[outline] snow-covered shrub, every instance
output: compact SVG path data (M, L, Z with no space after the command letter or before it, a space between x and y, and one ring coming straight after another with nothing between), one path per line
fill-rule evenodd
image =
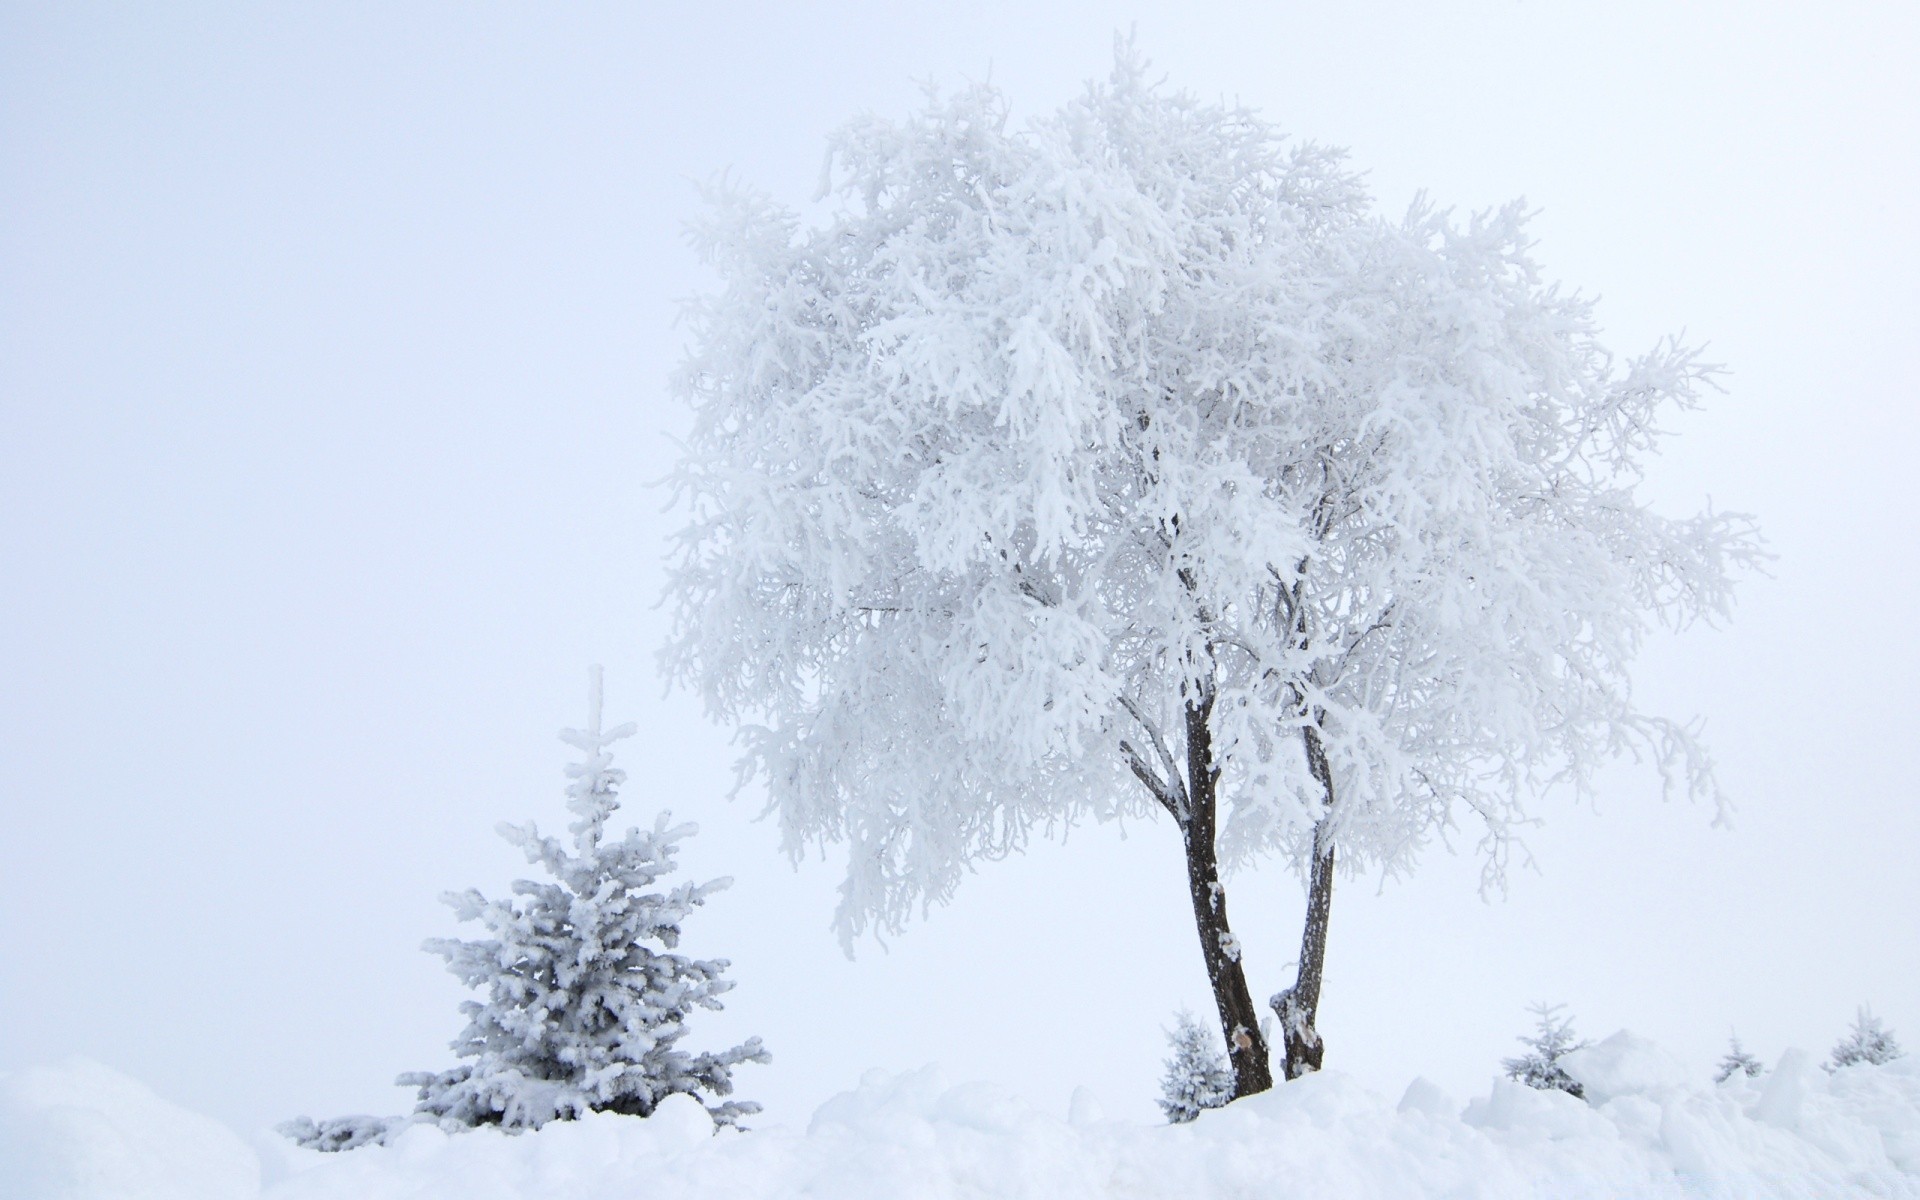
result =
M1756 1077L1764 1071L1763 1065L1743 1048L1737 1036L1730 1036L1729 1049L1717 1066L1714 1078L1716 1083L1723 1083L1737 1075Z
M412 1119L405 1117L374 1117L366 1114L316 1121L304 1116L279 1124L275 1130L303 1147L326 1152L344 1151L371 1144L382 1144L397 1131L412 1123Z
M1232 1098L1234 1081L1227 1059L1209 1032L1198 1023L1189 1012L1183 1010L1176 1016L1176 1027L1167 1034L1171 1052L1165 1061L1158 1103L1171 1124L1193 1121L1203 1109L1222 1107Z
M706 1106L705 1096L726 1097L733 1092L732 1068L745 1061L769 1061L757 1037L724 1051L694 1054L677 1047L693 1008L721 1009L720 995L732 988L725 959L696 960L675 953L685 916L731 880L648 891L675 868L674 849L697 829L661 813L650 831L630 829L616 841L604 836L625 773L611 765L610 744L635 732L632 724L601 730L601 675L597 666L592 675L588 729L563 731L561 738L581 751L583 760L567 766L571 849L532 825L501 825L500 833L549 874L551 881L515 881L512 899L489 900L475 889L445 896L462 920L480 921L491 936L475 940L431 939L424 947L445 957L450 971L486 996L461 1005L470 1023L451 1045L466 1062L441 1073L405 1073L396 1082L419 1089L411 1118L346 1117L317 1123L305 1117L279 1126L280 1132L311 1148L336 1151L384 1141L409 1124L425 1120L451 1130L490 1123L517 1130L598 1111L648 1116L665 1096L682 1093L701 1101L717 1125L733 1125L760 1106L730 1099Z
M1537 1021L1536 1032L1518 1038L1528 1048L1523 1055L1503 1060L1502 1065L1508 1077L1535 1089L1564 1091L1578 1098L1584 1098L1584 1088L1564 1070L1560 1063L1562 1056L1587 1046L1587 1042L1575 1039L1571 1019L1559 1015L1564 1006L1539 1003L1529 1007Z
M1827 1067L1829 1071L1860 1063L1880 1065L1901 1057L1903 1053L1892 1033L1885 1028L1880 1018L1874 1016L1865 1004L1858 1009L1855 1021L1848 1035L1833 1047Z

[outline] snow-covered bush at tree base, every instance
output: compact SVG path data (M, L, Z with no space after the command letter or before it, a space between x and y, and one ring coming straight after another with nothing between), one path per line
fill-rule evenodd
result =
M1233 1096L1233 1075L1216 1036L1196 1022L1190 1012L1183 1010L1177 1014L1175 1028L1167 1034L1171 1053L1165 1061L1158 1103L1170 1123L1192 1122L1203 1110L1224 1106Z
M1276 854L1307 878L1310 898L1296 980L1280 997L1287 1075L1320 1061L1315 1021L1334 868L1401 870L1464 814L1479 826L1488 884L1498 884L1529 796L1554 781L1580 788L1622 751L1649 757L1678 788L1716 799L1708 758L1686 727L1637 709L1627 673L1648 628L1726 612L1733 571L1758 553L1749 521L1721 513L1665 518L1635 493L1665 419L1710 391L1716 369L1676 340L1622 362L1600 343L1591 301L1543 281L1519 204L1464 219L1420 201L1400 220L1379 216L1339 150L1285 141L1257 115L1164 91L1125 48L1109 81L1021 126L992 87L973 87L900 123L863 118L833 138L826 192L838 206L817 226L749 191L720 187L696 243L723 286L689 311L695 341L675 387L695 414L675 483L688 515L671 578L676 628L663 662L743 738L743 775L764 781L788 851L849 843L837 923L846 942L949 897L970 867L1079 821L1162 811L1180 826L1199 941L1240 1092L1267 1086L1267 1050L1227 912L1221 872Z
M1867 1006L1862 1005L1857 1012L1855 1021L1848 1035L1835 1045L1830 1054L1828 1069L1833 1070L1860 1063L1879 1065L1904 1056L1893 1034L1885 1028L1881 1019L1874 1015Z
M1502 1067L1507 1077L1534 1089L1563 1091L1577 1098L1584 1096L1583 1086L1563 1068L1560 1060L1569 1053L1586 1048L1589 1044L1574 1037L1571 1018L1560 1015L1564 1006L1538 1003L1528 1009L1536 1016L1536 1031L1518 1038L1527 1049L1521 1056L1502 1060Z
M732 988L725 959L698 960L674 953L685 916L731 882L685 883L666 891L647 890L675 870L675 847L697 829L661 813L650 831L631 828L618 840L605 836L625 773L612 765L611 744L634 733L633 724L602 731L602 678L597 666L591 676L588 728L560 734L583 758L567 767L571 849L529 824L500 826L500 834L550 875L551 881L515 881L512 899L489 900L475 889L445 896L462 921L478 920L492 936L478 940L431 939L425 948L446 958L449 970L486 998L462 1003L469 1024L452 1046L466 1062L444 1072L402 1074L397 1083L419 1088L415 1111L407 1118L352 1117L317 1123L305 1118L280 1126L283 1133L315 1149L338 1150L389 1140L409 1124L425 1121L450 1129L496 1124L515 1131L598 1111L647 1117L666 1096L715 1097L706 1110L717 1125L733 1125L760 1106L731 1099L734 1066L769 1060L757 1037L722 1052L691 1053L678 1047L693 1009L721 1009L720 996Z
M1751 1077L1760 1075L1764 1070L1764 1066L1743 1048L1737 1036L1729 1038L1729 1049L1717 1065L1714 1078L1716 1083L1723 1083L1736 1075Z

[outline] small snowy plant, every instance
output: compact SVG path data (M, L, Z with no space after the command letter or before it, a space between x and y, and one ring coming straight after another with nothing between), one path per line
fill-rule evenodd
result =
M1863 1005L1858 1009L1856 1019L1848 1035L1835 1045L1831 1052L1827 1070L1833 1071L1843 1067L1862 1063L1880 1065L1901 1057L1903 1053L1892 1033L1885 1028L1880 1018L1873 1015L1867 1006Z
M1737 1036L1730 1036L1729 1048L1717 1066L1714 1078L1716 1083L1724 1083L1736 1076L1756 1077L1764 1071L1763 1065L1743 1048Z
M1589 1044L1575 1039L1570 1018L1559 1015L1564 1006L1538 1003L1528 1009L1536 1016L1537 1026L1535 1033L1518 1038L1528 1048L1523 1055L1503 1060L1502 1066L1508 1077L1535 1089L1564 1091L1578 1098L1584 1098L1584 1088L1559 1065L1563 1056Z
M382 1144L391 1136L412 1122L409 1118L357 1115L316 1122L304 1116L279 1124L275 1130L305 1148L326 1152L344 1151L371 1144Z
M663 812L648 832L630 828L619 840L605 835L625 773L611 765L610 744L635 732L632 724L601 730L602 678L597 666L591 676L588 728L561 733L583 756L567 768L571 848L532 825L502 825L499 832L551 875L551 882L516 881L512 899L490 900L474 889L444 897L463 920L479 920L490 936L476 940L432 939L424 947L445 957L450 971L486 996L461 1005L470 1022L452 1046L466 1062L446 1072L403 1074L396 1082L419 1089L411 1118L348 1117L319 1123L303 1118L280 1126L280 1131L311 1149L340 1150L386 1141L405 1125L427 1121L448 1130L491 1124L515 1131L600 1111L646 1116L669 1094L724 1098L733 1091L732 1068L743 1062L769 1061L757 1037L722 1052L692 1054L678 1046L693 1008L721 1009L727 960L696 960L675 953L685 916L731 880L648 890L675 869L674 851L696 826L674 826ZM706 1106L716 1124L731 1126L760 1106L731 1100Z
M1171 1051L1166 1061L1158 1103L1170 1123L1192 1122L1203 1109L1223 1107L1233 1096L1234 1078L1227 1060L1210 1032L1199 1024L1187 1010L1177 1014L1175 1028L1167 1034Z

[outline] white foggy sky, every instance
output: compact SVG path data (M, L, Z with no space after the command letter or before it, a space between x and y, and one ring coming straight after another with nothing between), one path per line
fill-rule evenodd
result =
M1592 293L1620 353L1682 328L1732 368L1727 394L1685 421L1649 485L1674 510L1714 503L1757 513L1778 557L1772 577L1747 580L1733 624L1650 644L1639 677L1648 708L1702 718L1739 818L1728 834L1629 767L1606 778L1597 815L1550 796L1532 842L1540 868L1489 905L1475 895L1476 861L1435 848L1412 881L1344 880L1336 896L1323 1018L1330 1063L1391 1096L1420 1072L1464 1096L1497 1070L1533 999L1567 1000L1585 1034L1634 1027L1706 1069L1732 1028L1766 1059L1793 1043L1824 1051L1863 1000L1920 1041L1920 837L1910 727L1920 707L1913 355L1919 321L1920 28L1911 5L1471 2L1458 4L683 5L0 5L0 1070L83 1052L248 1130L293 1115L401 1111L396 1072L449 1066L462 991L418 942L458 930L435 897L472 884L494 894L527 868L491 830L502 818L562 824L559 728L583 716L586 664L607 664L610 717L642 723L626 752L628 820L667 806L704 827L686 856L692 872L738 879L688 925L692 948L735 960L729 1012L694 1025L690 1045L763 1034L775 1063L740 1072L741 1093L791 1123L871 1066L1005 1080L1049 1110L1086 1082L1113 1114L1147 1119L1171 1011L1209 1006L1170 828L1090 829L978 871L950 908L848 963L827 930L838 863L788 868L751 792L731 805L728 738L655 678L665 473L684 417L663 395L681 343L674 302L704 283L678 232L698 204L692 182L726 169L796 204L811 196L827 132L860 111L903 116L926 81L995 80L1022 114L1053 107L1110 64L1112 31L1129 27L1175 87L1247 102L1296 135L1349 146L1389 212L1421 189L1464 210L1526 196L1549 273ZM1229 899L1258 997L1287 980L1301 901L1293 878L1274 868L1233 879Z

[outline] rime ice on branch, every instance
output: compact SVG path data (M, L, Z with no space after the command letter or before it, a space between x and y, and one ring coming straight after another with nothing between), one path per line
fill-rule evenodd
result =
M1222 871L1273 854L1294 865L1310 890L1297 979L1276 999L1289 1077L1319 1064L1317 1008L1335 868L1397 871L1464 815L1480 827L1488 883L1498 884L1528 797L1554 780L1579 786L1622 751L1651 757L1672 784L1714 797L1707 757L1686 728L1635 708L1627 671L1649 626L1725 612L1732 569L1757 553L1747 520L1714 512L1676 519L1655 514L1634 493L1665 416L1697 404L1715 369L1675 340L1621 363L1599 341L1590 301L1542 281L1519 204L1464 219L1420 201L1400 220L1379 216L1339 151L1284 140L1256 115L1159 89L1124 48L1111 78L1058 111L1017 126L992 88L974 87L898 123L863 118L833 138L827 188L838 207L816 226L750 192L720 188L695 240L723 286L691 309L695 345L675 384L695 418L675 481L686 512L670 586L677 624L663 662L744 738L743 774L763 779L790 853L834 841L850 845L837 922L845 941L948 898L972 862L1018 850L1034 830L1158 809L1179 828L1196 928L1241 1095L1268 1086L1267 1051L1227 913Z

